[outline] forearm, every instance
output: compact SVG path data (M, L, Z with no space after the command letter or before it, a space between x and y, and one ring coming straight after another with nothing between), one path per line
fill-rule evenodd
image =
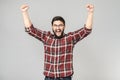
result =
M25 12L22 12L24 24L26 28L30 27L32 24L31 20L30 19L29 15L27 11L23 11Z
M88 12L88 14L86 22L86 28L91 29L92 29L93 19L93 12Z
M86 22L86 28L88 29L92 29L93 19L94 7L95 6L91 4L87 4L86 7L88 11L88 14Z

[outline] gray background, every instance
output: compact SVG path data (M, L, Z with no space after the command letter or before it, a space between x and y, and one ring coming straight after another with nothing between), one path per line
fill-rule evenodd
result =
M91 34L86 38L77 44L74 49L74 72L73 80L120 80L120 42L119 44L120 38L120 15L120 5L120 1L118 0L0 0L0 80L44 80L43 69L44 53L43 44L38 40L30 36L24 31L24 27L22 15L20 9L19 9L21 5L25 3L29 5L30 6L29 13L31 19L33 23L37 28L48 31L49 29L51 32L51 25L50 23L52 18L57 15L63 16L65 18L67 25L65 32L67 33L68 32L76 30L82 27L84 24L86 20L87 16L87 12L85 6L87 3L91 3L95 5L94 22L92 34Z

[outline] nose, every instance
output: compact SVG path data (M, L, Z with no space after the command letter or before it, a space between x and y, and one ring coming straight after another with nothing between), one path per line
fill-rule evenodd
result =
M58 27L57 25L56 29L60 29L59 25Z

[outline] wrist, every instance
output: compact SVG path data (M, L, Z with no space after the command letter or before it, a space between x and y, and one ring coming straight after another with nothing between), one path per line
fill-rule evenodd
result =
M26 11L22 11L23 16L24 15L28 15L28 12Z
M28 12L26 11L22 11L23 14Z
M95 12L92 11L88 11L88 14L91 15Z

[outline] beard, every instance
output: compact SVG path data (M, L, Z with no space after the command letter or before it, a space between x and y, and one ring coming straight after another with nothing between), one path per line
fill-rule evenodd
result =
M62 31L60 36L59 36L56 34L57 30L54 31L53 29L53 31L55 38L59 39L63 37L64 35L64 30ZM60 29L59 31L61 31Z

